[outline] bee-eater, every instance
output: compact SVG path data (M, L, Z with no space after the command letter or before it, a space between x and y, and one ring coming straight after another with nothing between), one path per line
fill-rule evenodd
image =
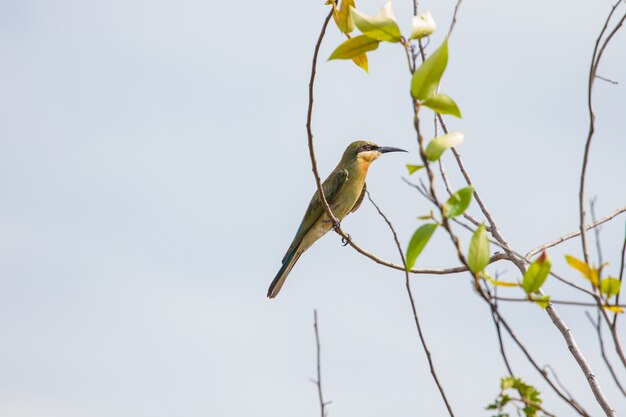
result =
M370 164L384 153L400 151L407 152L402 149L390 147L381 147L371 142L365 141L355 141L347 147L338 165L322 184L323 191L329 205L335 217L341 222L348 214L357 210L361 204L366 192L366 185L365 180ZM326 214L317 191L312 198L295 236L282 261L282 265L276 276L269 287L267 296L272 299L278 294L294 265L302 254L316 241L335 226Z

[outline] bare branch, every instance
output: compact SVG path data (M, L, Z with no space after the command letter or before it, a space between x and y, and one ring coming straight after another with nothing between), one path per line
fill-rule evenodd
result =
M536 248L528 252L525 256L527 258L531 258L541 252L548 248L555 246L563 242L576 237L582 233L578 229L577 231L569 233L547 243L543 244ZM626 212L626 205L614 211L610 214L602 218L597 221L585 226L585 230L589 230L593 229L598 226L611 220L622 213Z
M603 263L603 259L601 246L600 233L602 228L599 226L594 228L594 233L596 248L598 259L598 265L602 268ZM596 223L595 205L597 200L596 196L590 200L590 211L592 223Z
M595 77L601 80L609 83L615 85L617 85L620 84L616 81L603 77L599 75L595 75Z
M563 321L554 307L550 303L546 309L547 312L550 317L563 336L567 343L568 348L583 372L592 391L597 401L605 413L609 417L618 417L615 411L610 405L597 380L595 375L587 361L578 347L571 331Z
M624 241L622 246L621 255L621 259L619 273L620 289L623 280L626 256L626 232L625 234ZM617 317L620 316L616 313L614 316L613 321L611 327L616 330ZM615 302L619 304L619 300L621 291L616 295L616 299Z
M330 403L324 402L323 397L322 391L321 372L321 353L319 333L317 317L317 312L314 308L314 329L316 341L316 348L317 356L316 354L317 362L317 380L313 381L316 385L318 390L318 395L321 413L321 417L326 417L327 413L326 406Z
M578 306L589 307L598 307L597 303L585 302L574 301L562 300L554 300L550 299L550 303L560 305ZM517 302L534 303L535 301L531 299L525 298L520 298L504 297L499 296L493 297L499 301L512 302ZM626 308L626 305L619 305L619 307Z
M438 388L450 416L454 417L454 414L441 384L435 370L430 351L425 340L418 317L413 296L410 285L409 274L407 271L406 260L396 232L391 222L384 214L376 203L372 199L369 191L366 191L369 200L374 206L380 215L384 220L388 226L391 232L404 266L405 276L405 285L412 309L414 319L422 346L427 358L429 365L431 374Z
M588 311L584 311L587 317L596 331L600 348L601 355L616 385L622 394L622 395L626 396L626 392L622 386L608 358L606 354L603 336L602 335L602 328L600 320L600 312L598 309L598 317L595 321L591 316Z
M452 34L453 30L457 22L457 17L460 7L462 0L458 0L455 7L450 27L448 31L448 37L449 39Z
M621 27L626 17L626 12L600 46L603 37L606 31L613 14L622 1L620 0L614 4L596 41L593 53L589 72L587 101L589 118L589 128L584 150L582 166L580 178L579 199L579 214L581 239L584 261L589 264L589 256L586 237L584 200L586 174L592 139L595 131L595 116L592 97L593 93L593 88L596 77L596 73L604 51L613 37Z

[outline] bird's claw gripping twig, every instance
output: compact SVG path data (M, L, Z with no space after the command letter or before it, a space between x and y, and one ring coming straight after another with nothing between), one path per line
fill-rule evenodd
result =
M341 228L341 224L339 220L335 220L333 223L333 230L336 231Z
M348 234L345 235L348 237L342 237L341 243L342 241L342 246L347 246L351 241L351 236Z

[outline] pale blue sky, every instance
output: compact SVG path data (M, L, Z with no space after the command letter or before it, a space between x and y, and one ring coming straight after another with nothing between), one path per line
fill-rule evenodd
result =
M319 309L326 397L332 401L330 416L445 416L413 325L402 273L380 267L328 235L300 259L277 300L264 297L314 189L306 147L305 118L310 58L326 9L322 1L289 3L136 0L88 1L0 0L0 393L0 415L16 417L318 416L316 389L309 381L316 371L311 312ZM508 2L465 0L450 46L450 63L441 88L459 103L465 119L448 121L452 128L467 133L461 152L477 186L509 241L522 252L576 228L578 177L587 129L586 80L593 43L612 2L608 1L546 1ZM418 162L408 96L409 78L401 48L386 44L370 56L369 76L348 62L325 61L342 37L332 26L321 50L314 129L321 173L326 176L349 141L362 138L410 150L409 154L388 154L372 166L367 184L373 196L396 225L404 246L419 223L415 218L431 208L401 181L405 164ZM489 416L483 408L497 395L499 379L504 373L488 308L473 294L467 275L412 278L418 308L439 374L458 416ZM597 133L591 153L588 196L597 195L599 216L626 204L624 101L626 93L626 32L621 31L607 51L599 73L620 84L596 83ZM601 414L582 376L546 314L533 305L505 305L502 309L541 363L552 363L567 386L593 415ZM385 225L367 201L343 226L360 244L385 258L400 262ZM626 413L626 402L612 387L582 308L559 307L619 413ZM516 373L545 392L545 408L563 417L572 412L549 391L512 345L507 344ZM417 266L441 267L454 264L448 240L440 233L422 255ZM625 222L623 216L603 230L604 255L615 275ZM421 1L442 28L448 27L455 2ZM577 242L551 252L556 268L573 280L580 279L565 267L562 254L580 252ZM394 10L405 34L409 29L412 2L394 1ZM359 1L365 13L375 14L383 1ZM514 268L503 264L491 269L515 280ZM549 283L547 289L565 299L573 294ZM438 45L444 37L439 30L430 45ZM463 186L457 175L451 175L456 188Z

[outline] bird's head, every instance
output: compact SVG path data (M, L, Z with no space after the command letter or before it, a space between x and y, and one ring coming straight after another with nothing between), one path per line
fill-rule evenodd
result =
M355 141L349 145L344 153L343 158L345 160L357 161L361 164L368 166L372 162L380 157L382 154L392 152L407 152L407 151L399 148L391 147L384 147L368 141Z

